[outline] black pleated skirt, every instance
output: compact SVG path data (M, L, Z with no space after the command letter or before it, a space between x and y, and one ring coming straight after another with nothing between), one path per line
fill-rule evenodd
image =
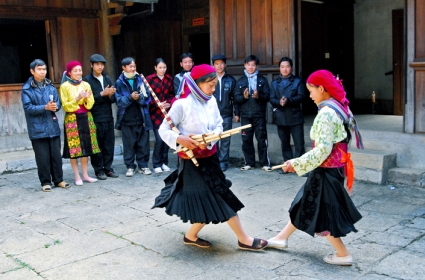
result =
M235 216L238 211L244 207L240 200L236 197L230 189L231 182L225 178L225 174L221 171L217 155L218 154L205 158L197 159L200 167L196 167L191 160L179 159L179 169L175 171L164 180L165 186L161 191L160 195L155 199L155 205L151 208L160 207L165 207L166 214L179 216L183 222L213 224L224 222Z
M353 225L363 217L354 205L350 197L344 187L344 168L322 168L318 167L310 173L306 182L297 194L293 201L289 210L291 221L296 228L305 232L312 236L316 233L330 232L330 235L334 237L341 237L346 236L350 231L357 232L357 230Z

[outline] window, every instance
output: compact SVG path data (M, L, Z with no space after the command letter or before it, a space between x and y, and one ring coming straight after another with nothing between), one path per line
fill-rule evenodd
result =
M24 83L31 75L29 69L29 65L34 59L39 58L48 63L48 59L45 26L45 21L34 20L0 19L0 63L1 67L0 76L0 84L5 84Z

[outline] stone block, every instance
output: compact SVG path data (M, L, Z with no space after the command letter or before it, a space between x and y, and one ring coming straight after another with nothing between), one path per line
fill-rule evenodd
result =
M384 151L370 150L357 150L351 152L351 156L355 166L355 179L358 180L381 184L387 181L388 175L388 170L396 165L396 156L398 154Z
M406 185L420 187L424 187L425 185L425 170L420 169L408 168L391 168L388 172L388 182L399 185Z

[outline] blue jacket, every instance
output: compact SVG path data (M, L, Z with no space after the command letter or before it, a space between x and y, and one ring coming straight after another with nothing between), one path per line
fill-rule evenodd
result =
M43 89L38 88L34 81L33 77L30 77L24 84L22 88L22 102L27 124L28 133L30 140L44 138L51 138L59 136L61 133L57 118L54 112L45 110L45 106L50 100L50 95L52 95L53 99L57 106L57 111L61 110L61 103L55 87L49 79L45 79L46 85Z
M128 82L125 81L125 75L121 74L115 84L116 91L115 94L116 104L118 108L117 113L117 120L115 126L116 130L121 130L121 124L126 108L132 104L132 102L136 102L139 104L142 115L143 120L142 121L145 130L149 130L153 129L153 125L149 114L149 110L148 106L151 99L150 93L149 91L143 82L142 78L137 73L134 78L137 83L137 87L139 90L141 86L145 87L147 98L141 93L138 101L134 101L131 95L132 90Z
M264 76L260 75L257 76L257 83L258 97L257 99L253 98L249 95L248 99L244 99L244 92L246 88L249 88L249 84L248 79L244 74L237 82L235 88L234 97L234 101L239 107L240 117L251 118L259 117L265 119L266 115L267 104L270 98L270 90L269 86L268 81Z

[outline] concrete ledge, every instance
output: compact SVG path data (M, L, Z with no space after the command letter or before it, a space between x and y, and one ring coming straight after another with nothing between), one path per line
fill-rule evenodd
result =
M425 187L425 170L408 168L391 168L388 172L388 182L399 185L406 185L420 187Z
M355 169L355 179L357 180L370 182L380 184L382 184L386 182L388 178L388 170L396 165L396 160L397 154L383 151L371 150L356 150L351 152L351 156L354 163Z

